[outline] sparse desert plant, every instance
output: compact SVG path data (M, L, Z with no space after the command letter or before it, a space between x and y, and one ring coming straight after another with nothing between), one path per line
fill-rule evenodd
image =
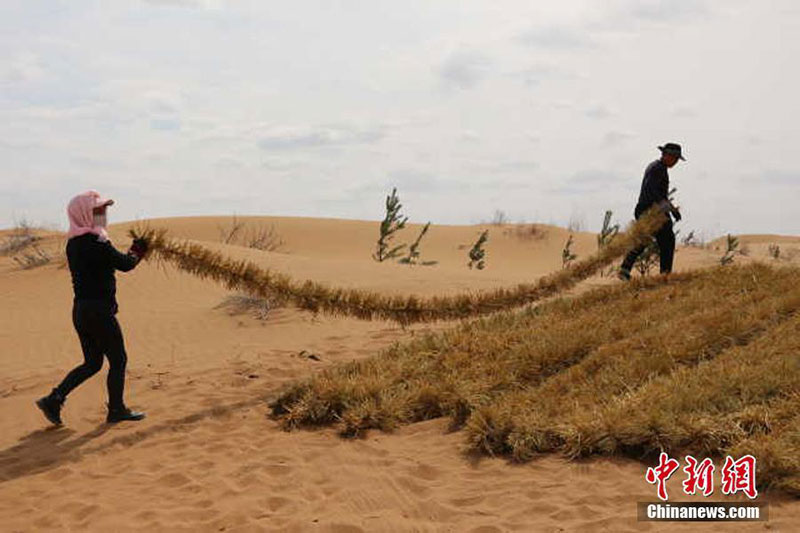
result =
M571 233L575 233L582 232L585 227L585 222L582 216L572 214L570 218L567 225L567 230Z
M406 245L401 244L391 248L389 243L396 232L404 228L408 218L401 215L400 212L402 206L397 195L396 188L393 188L391 195L388 195L385 202L386 214L380 226L380 235L377 244L377 250L373 257L376 261L380 262L397 257Z
M776 260L779 260L781 251L779 245L773 243L768 246L768 250L769 256Z
M496 209L493 215L492 219L491 224L495 226L505 226L508 222L508 218L505 212L499 209Z
M272 298L281 305L288 303L310 311L349 316L365 320L380 319L393 320L401 324L441 320L450 320L479 316L526 305L559 293L590 277L632 248L643 244L656 229L665 223L665 216L657 209L652 209L629 227L628 231L605 248L565 269L554 272L539 279L534 283L521 283L513 287L453 295L422 298L415 296L388 296L364 290L328 286L312 281L296 282L287 275L264 269L249 261L232 259L196 243L168 238L164 228L134 227L128 232L131 237L144 239L150 244L146 258L154 258L158 265L169 263L184 271L204 279L215 280L230 289L241 290L252 295Z
M468 265L469 269L476 268L480 270L485 269L485 258L486 252L483 246L488 240L489 230L484 230L480 235L476 242L473 245L468 253L469 260Z
M541 225L533 223L528 224L522 221L521 223L514 225L513 229L508 229L504 230L504 235L512 235L521 240L541 240L545 238L547 234L547 230L542 227Z
M738 238L728 234L726 241L726 250L724 254L720 259L720 265L727 265L732 263L735 255L738 251L739 246L739 242Z
M0 256L8 256L19 252L42 239L35 234L33 226L27 220L23 219L16 223L10 233L4 237L0 243Z
M276 251L282 248L285 243L273 224L269 226L262 224L248 231L245 238L245 246L263 251Z
M247 222L233 215L231 221L226 225L217 225L220 241L226 244L237 244L241 242L244 246L264 251L275 251L281 248L285 243L276 229L274 225L259 224L255 227L247 228Z
M574 242L572 233L570 234L562 250L562 268L565 269L569 267L576 258L577 260L577 254L573 253L571 248Z
M33 244L23 249L19 254L12 257L13 260L23 269L32 269L50 263L52 255L35 244Z
M693 246L696 244L695 231L691 230L681 241L684 246Z
M421 263L419 261L420 254L419 250L419 246L422 239L426 234L430 226L430 221L421 230L416 240L411 245L407 256L399 260L400 263L412 265L421 264L427 266L436 264L436 261L425 261Z
M269 298L253 296L246 293L230 294L219 304L214 308L220 308L227 309L230 315L234 315L248 313L260 320L266 320L271 310L275 308L274 302Z
M217 227L219 235L220 241L226 244L234 244L243 231L246 225L245 221L241 220L234 214L230 223L226 226L218 224Z

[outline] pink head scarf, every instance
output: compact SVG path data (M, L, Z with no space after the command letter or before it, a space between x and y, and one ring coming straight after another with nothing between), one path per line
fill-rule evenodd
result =
M92 233L98 235L100 241L105 242L109 238L104 225L102 226L95 224L93 209L109 205L113 205L113 200L101 198L98 192L90 190L73 197L70 201L67 207L67 212L70 224L68 234L68 238L79 236L88 233Z

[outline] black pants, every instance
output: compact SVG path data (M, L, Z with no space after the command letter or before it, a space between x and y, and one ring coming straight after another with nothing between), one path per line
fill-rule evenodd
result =
M660 272L663 274L672 272L675 247L675 237L672 222L668 221L654 234L660 251ZM644 250L647 246L640 246L629 253L625 258L621 266L621 270L629 274L637 258Z
M56 389L64 398L74 389L101 369L104 355L108 358L110 367L107 379L109 402L109 409L115 410L124 408L123 396L126 364L127 360L122 333L118 322L114 314L114 306L102 303L75 301L72 314L73 324L78 334L85 361L70 372Z

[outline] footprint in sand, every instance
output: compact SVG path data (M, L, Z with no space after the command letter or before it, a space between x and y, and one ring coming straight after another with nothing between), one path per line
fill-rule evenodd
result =
M484 500L484 496L478 495L479 496L465 497L452 499L448 501L453 505L457 507L467 507L476 505L480 503Z
M408 469L409 472L413 477L423 479L427 481L434 481L440 477L440 470L433 466L422 463L420 463L415 466Z
M330 531L333 533L363 533L366 531L362 528L354 525L346 524L332 524L330 527Z
M469 533L502 533L503 530L495 526L483 525L484 526L479 526L470 530L469 529Z
M176 472L165 475L158 479L158 485L165 486L171 488L175 488L180 487L187 484L191 482L191 479L184 475L177 472Z
M69 512L70 517L77 522L82 522L100 509L100 505L74 504L72 508Z
M406 491L416 495L419 497L423 497L430 492L430 489L418 483L415 479L411 477L401 476L396 479L396 484L398 485Z
M269 511L275 512L284 507L291 504L291 500L283 497L278 496L274 496L267 499L262 503L262 507L271 510Z
M272 476L285 476L292 473L293 469L287 465L276 464L272 464L264 467L264 471L268 474Z
M59 468L47 474L47 478L52 481L59 481L72 474L73 470L67 467L62 467L64 468Z

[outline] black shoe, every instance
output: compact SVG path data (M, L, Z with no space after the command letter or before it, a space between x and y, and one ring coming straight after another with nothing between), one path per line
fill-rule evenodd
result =
M132 411L126 407L125 408L119 409L109 410L107 417L107 423L115 423L123 421L139 421L145 418L145 413Z
M63 424L60 414L61 409L63 405L64 398L54 390L47 396L43 397L36 401L36 405L41 409L47 419L53 424L59 426Z

